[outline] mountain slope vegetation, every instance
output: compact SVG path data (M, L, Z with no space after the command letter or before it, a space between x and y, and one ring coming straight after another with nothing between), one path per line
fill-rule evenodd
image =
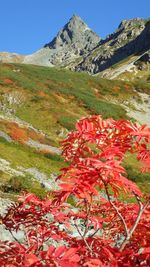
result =
M125 109L121 104L125 101L135 98L140 102L140 99L137 91L138 87L136 83L121 81L111 81L97 77L93 77L85 73L75 73L65 69L60 69L20 64L0 64L0 172L1 178L0 182L2 190L1 195L6 194L7 196L17 194L22 190L35 192L42 197L46 190L54 186L54 180L59 173L59 169L66 165L61 158L60 141L64 139L68 132L72 130L77 120L91 114L100 114L105 118L111 117L115 119L130 119ZM136 161L130 163L126 160L131 174L132 165L136 165ZM147 87L144 92L149 92ZM141 176L137 176L140 182Z

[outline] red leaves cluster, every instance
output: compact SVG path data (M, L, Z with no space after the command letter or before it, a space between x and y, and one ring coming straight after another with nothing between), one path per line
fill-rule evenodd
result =
M122 164L126 153L135 153L139 161L143 163L143 170L149 171L150 161L150 128L122 120L116 121L112 119L103 120L100 116L92 116L81 120L76 125L76 131L72 132L68 135L67 139L62 142L63 150L63 155L70 164L69 167L63 169L61 174L58 178L60 181L60 189L54 192L50 192L45 200L41 200L31 194L26 195L21 197L19 203L11 207L5 216L1 218L2 222L10 232L14 238L14 242L4 241L0 243L0 266L22 266L27 267L31 266L40 267L44 266L95 267L130 267L143 266L148 267L150 263L150 209L148 196L144 196L136 184L128 180L126 176L126 171ZM135 203L126 203L119 201L119 196L122 192L135 197ZM16 239L15 232L23 231L24 235L22 242Z
M93 116L79 121L76 125L77 131L69 134L68 138L62 143L64 148L63 153L64 156L67 161L72 162L68 169L64 169L61 179L63 180L67 180L70 188L72 181L73 190L78 192L82 190L91 194L97 185L101 190L107 185L111 187L115 195L118 195L120 188L129 193L133 192L139 195L141 194L137 186L126 178L125 175L126 171L122 166L122 162L127 152L133 153L137 152L137 159L142 161L146 164L145 169L148 171L149 166L150 152L148 148L150 141L150 129L147 129L146 126L140 126L136 124L132 124L131 122L122 120L116 121L112 119L103 120L100 116ZM64 184L63 187L68 186Z

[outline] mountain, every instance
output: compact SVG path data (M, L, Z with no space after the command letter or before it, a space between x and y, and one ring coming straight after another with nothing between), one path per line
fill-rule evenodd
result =
M44 45L44 47L30 55L24 56L8 53L0 53L0 62L12 62L45 66L54 67L63 67L75 71L82 72L86 72L92 75L99 75L104 78L130 80L134 79L137 80L144 77L145 81L149 81L150 59L149 61L150 49L150 19L137 18L129 20L123 20L118 27L115 32L109 35L103 40L86 25L79 16L74 15L65 26L61 29L53 40Z
M150 20L147 20L138 18L131 20L126 20L122 21L117 30L112 34L108 36L105 40L101 40L98 46L94 49L92 51L88 56L84 57L83 61L75 68L78 71L85 71L91 74L99 73L120 62L126 59L130 56L134 56L136 55L139 59L140 55L141 55L150 50Z
M25 57L24 62L24 63L29 64L34 64L48 66L67 66L71 63L75 61L79 61L83 58L82 57L86 55L99 43L100 39L81 19L79 16L74 15L70 20L64 27L63 29L59 31L57 35L52 41L48 43L41 49L35 53L31 55Z

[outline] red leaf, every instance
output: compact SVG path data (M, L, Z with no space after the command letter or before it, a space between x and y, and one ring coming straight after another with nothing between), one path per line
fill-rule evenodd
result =
M48 249L47 254L48 257L52 256L53 252L55 251L55 247L54 246L50 246Z
M25 266L29 267L38 262L39 260L36 255L32 254L28 255L26 255L25 260Z
M67 250L63 257L63 260L65 260L71 257L76 253L77 249L78 248L69 248L71 249Z
M146 249L145 247L142 253L143 254L150 254L150 247L147 247Z
M80 260L80 256L76 254L70 257L72 258L70 260L73 262L79 262Z
M62 247L57 248L55 252L55 256L56 258L61 256L66 250L66 247L64 246L60 246Z

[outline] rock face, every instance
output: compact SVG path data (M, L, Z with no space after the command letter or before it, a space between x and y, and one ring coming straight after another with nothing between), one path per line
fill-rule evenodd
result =
M100 40L100 38L83 22L79 16L75 16L75 14L70 20L64 27L63 29L59 31L58 35L49 43L45 45L45 47L49 47L51 49L59 49L60 47L64 47L67 45L73 48L76 52L81 54L81 55L90 51L95 47Z
M75 70L80 71L85 71L89 73L94 74L98 73L123 60L132 55L136 55L141 53L141 54L150 49L150 20L146 20L137 18L138 19L128 20L122 21L117 30L113 34L109 35L106 39L101 41L97 47L86 57L84 57L83 61L79 65L75 67Z
M66 66L70 64L72 62L81 61L83 56L87 55L91 50L97 46L100 40L100 38L83 22L79 16L74 15L70 20L64 27L63 29L59 31L57 35L52 41L47 44L40 50L33 54L28 56L24 58L24 63L35 64L49 66Z

